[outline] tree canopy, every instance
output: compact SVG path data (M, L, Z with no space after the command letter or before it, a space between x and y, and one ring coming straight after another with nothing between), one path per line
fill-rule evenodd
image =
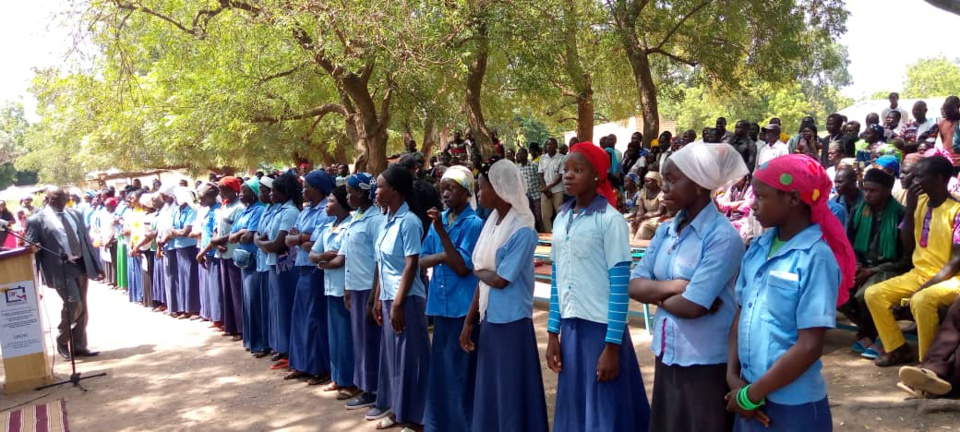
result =
M719 114L763 121L776 114L788 128L805 115L822 115L838 106L837 88L848 83L845 49L832 42L843 30L847 14L841 0L704 1L578 0L422 0L418 2L355 0L349 2L240 0L92 0L75 5L81 33L96 49L91 69L37 71L32 90L39 102L40 121L31 127L22 145L30 152L17 160L18 167L35 168L46 181L75 182L86 171L111 167L130 169L177 167L198 170L248 169L263 164L289 165L305 161L321 163L350 160L375 173L385 168L386 156L400 150L404 141L415 138L426 152L435 151L456 130L469 130L487 150L494 129L509 146L570 129L589 140L594 123L642 115L648 141L657 135L659 117L674 119L683 127L698 127Z

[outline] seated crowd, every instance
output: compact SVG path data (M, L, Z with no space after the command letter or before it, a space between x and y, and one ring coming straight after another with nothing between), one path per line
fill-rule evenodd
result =
M207 182L142 185L88 192L73 198L108 271L106 284L126 290L130 299L179 319L202 320L293 378L336 392L346 409L361 409L383 429L398 424L413 430L544 431L548 426L540 357L533 321L535 251L539 233L551 233L547 367L558 375L553 431L626 430L636 431L769 430L832 430L826 384L820 372L825 331L835 327L837 310L858 326L853 351L883 367L901 365L899 386L916 397L938 397L960 388L960 207L956 177L960 163L960 98L946 98L940 120L929 119L921 101L907 114L891 93L889 108L860 122L832 113L821 137L814 118L804 118L796 135L784 134L778 118L759 124L741 119L730 132L723 117L704 131L664 132L648 146L637 132L621 152L615 135L599 137L599 145L572 138L563 146L554 138L509 149L494 135L494 155L484 162L471 136L458 134L428 161L412 143L383 174L352 172L346 163L312 171L309 165L245 178L212 175ZM629 300L656 305L651 348L656 357L652 402L648 402L627 324ZM919 350L908 345L898 321L913 319ZM634 264L630 241L646 246L644 257ZM27 202L24 217L35 210Z

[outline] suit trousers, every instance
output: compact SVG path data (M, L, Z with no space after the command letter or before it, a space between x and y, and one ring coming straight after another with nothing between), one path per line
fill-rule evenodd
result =
M61 313L61 321L58 327L59 333L57 339L58 345L67 345L70 338L69 326L73 323L73 352L86 350L87 346L86 328L88 320L87 302L88 278L79 264L67 263L64 268L66 279L65 286L55 288L63 301L63 307Z

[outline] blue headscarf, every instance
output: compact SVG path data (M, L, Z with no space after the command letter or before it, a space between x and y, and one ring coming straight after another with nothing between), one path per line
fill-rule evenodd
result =
M304 179L307 183L325 195L330 194L336 186L335 180L328 175L324 170L314 170L306 175Z
M875 163L893 174L893 176L898 178L900 174L900 163L897 157L893 155L885 155L878 157L875 161Z
M371 202L375 201L376 192L377 186L376 179L372 174L366 173L357 173L347 178L347 184L350 188L364 190L369 190Z

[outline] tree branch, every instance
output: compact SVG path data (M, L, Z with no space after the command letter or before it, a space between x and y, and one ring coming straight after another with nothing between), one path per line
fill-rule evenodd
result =
M347 109L343 105L331 103L327 103L310 109L302 113L290 115L276 116L254 116L251 121L255 123L276 123L284 121L307 119L305 118L322 117L331 113L338 113L345 116L349 115Z
M645 50L647 54L660 54L665 56L677 62L685 64L695 68L699 63L695 61L683 58L676 55L663 50L655 48Z
M262 84L266 82L271 80L288 76L294 73L309 64L305 62L291 68L287 70L275 73L258 79L258 84Z
M219 6L215 9L202 9L197 12L194 17L190 28L187 28L184 24L169 16L142 5L139 1L135 3L127 1L113 0L114 4L121 10L135 11L139 11L153 16L169 23L186 33L198 38L203 39L206 34L206 27L210 20L225 10L230 9L238 9L247 11L255 15L260 13L261 9L242 1L230 0L219 0Z
M708 0L699 4L695 7L689 12L680 19L675 25L667 34L659 44L652 48L654 50L660 50L673 36L685 22L689 18L711 3L712 1ZM649 49L647 53L650 53Z

